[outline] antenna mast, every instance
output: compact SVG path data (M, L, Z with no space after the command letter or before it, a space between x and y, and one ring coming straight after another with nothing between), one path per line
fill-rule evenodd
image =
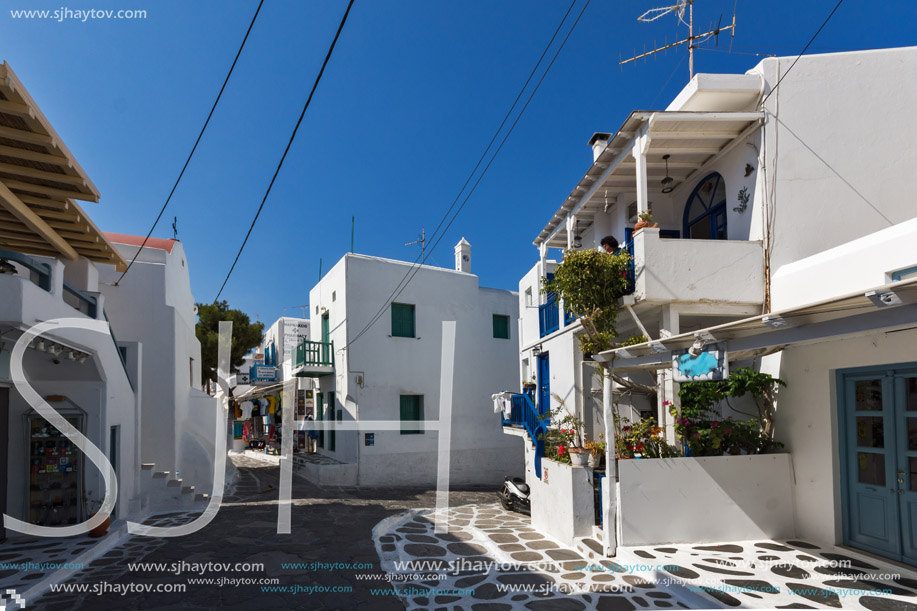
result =
M421 264L425 264L425 253L426 243L425 232L425 228L426 227L422 228L422 233L419 239L404 244L405 246L409 246L419 244L421 245L422 251Z
M301 309L303 313L302 318L305 319L307 318L306 309L309 307L308 304L304 305L290 306L293 308L299 308Z
M637 19L641 22L651 22L675 11L680 22L688 26L689 34L687 38L657 48L654 41L654 49L625 60L619 61L619 66L683 44L688 44L689 64L689 76L693 80L694 72L694 51L696 47L695 41L713 36L718 40L718 34L729 29L733 38L736 24L735 11L730 25L721 28L718 23L716 28L698 35L693 35L693 4L695 0L678 0L677 4L670 6L651 9L647 11ZM685 22L684 16L687 9L689 21Z

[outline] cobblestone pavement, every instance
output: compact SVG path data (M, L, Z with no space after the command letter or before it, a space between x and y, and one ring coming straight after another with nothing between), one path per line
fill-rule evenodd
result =
M381 521L409 509L435 506L435 491L410 490L361 490L318 487L293 474L292 534L277 535L279 467L249 456L231 456L239 475L232 495L226 497L217 516L207 527L189 536L167 539L130 537L64 584L89 588L86 593L48 593L39 599L27 601L29 610L60 611L75 609L91 611L150 609L217 609L402 610L405 606L389 587L373 546L372 529ZM492 500L494 492L452 492L452 503L466 504ZM114 589L156 587L184 586L184 591L122 593ZM264 568L236 565L224 571L206 563L263 564ZM130 569L127 563L157 563L161 566ZM237 580L278 580L275 584L241 583ZM170 514L162 519L180 521L184 516ZM211 584L194 583L200 579L213 579ZM91 589L109 590L97 596ZM284 567L285 563L298 563L299 567Z
M569 549L533 530L527 517L507 512L494 502L436 512L431 510L410 511L379 524L373 533L383 566L408 609L495 611L526 609L537 611L571 610L622 611L690 608L865 609L873 611L917 611L917 573L835 548L825 549L800 540L621 548L613 560L589 560L581 551ZM441 516L449 531L437 533L434 525Z

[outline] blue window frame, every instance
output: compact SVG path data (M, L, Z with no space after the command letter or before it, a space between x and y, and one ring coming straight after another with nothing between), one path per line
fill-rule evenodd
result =
M700 181L691 194L686 203L683 219L683 233L685 238L692 239L727 239L726 198L726 188L724 179L719 173L713 172Z

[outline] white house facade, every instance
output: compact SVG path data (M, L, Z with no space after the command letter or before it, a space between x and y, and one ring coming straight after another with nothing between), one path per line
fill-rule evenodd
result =
M751 365L788 382L777 396L776 439L784 443L790 472L762 476L769 482L749 497L736 480L707 468L704 480L683 479L680 485L706 485L727 497L698 498L698 513L685 506L676 519L707 514L713 501L730 507L716 527L738 538L797 536L825 545L847 545L912 564L917 563L917 526L911 518L917 489L917 415L917 369L913 278L917 272L917 220L908 196L917 126L910 118L910 103L917 99L917 85L904 76L917 69L917 47L808 56L796 57L766 59L743 75L696 75L664 111L633 112L616 133L593 135L594 163L536 239L540 260L520 283L522 377L537 381L536 399L547 385L587 419L587 437L610 431L606 423L613 393L628 418L638 412L657 416L673 438L665 400L678 404L677 385L672 380L672 353L700 343L724 342L731 366ZM656 396L631 397L612 384L599 394L573 341L580 323L565 324L562 304L552 306L538 290L541 276L552 272L550 248L596 247L605 235L614 235L633 256L632 292L623 298L619 322L621 339L644 334L651 341L593 356L638 382L658 385ZM666 501L652 495L653 483L634 486L635 469L652 478L650 465L638 460L609 471L603 506L605 552L619 545L674 542L671 535L640 534L640 519L669 519L653 509ZM658 227L631 231L636 215L649 209ZM698 531L686 522L680 531L693 533L693 541L710 541L717 533ZM747 508L772 507L768 515ZM537 481L530 459L528 478ZM549 367L537 367L548 353Z
M312 356L298 361L293 373L312 377L315 382L315 418L319 431L319 453L349 465L348 483L364 486L430 486L436 484L439 436L436 429L424 429L424 422L439 422L443 321L455 321L456 329L451 435L450 474L452 484L492 484L522 471L522 449L499 431L500 417L490 409L492 388L509 389L518 385L518 298L514 292L480 287L477 276L470 273L470 245L463 241L457 248L457 270L452 270L355 254L345 255L310 292ZM335 431L335 422L383 421L402 422L396 430ZM390 305L384 300L408 274L416 274Z

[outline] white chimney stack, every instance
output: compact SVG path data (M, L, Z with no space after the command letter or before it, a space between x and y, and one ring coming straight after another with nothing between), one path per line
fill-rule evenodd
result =
M456 245L454 250L455 254L455 269L458 271L469 273L471 272L471 244L463 237L460 242Z
M610 133L600 132L595 132L588 143L593 152L593 161L595 162L604 150L608 143L612 135Z

